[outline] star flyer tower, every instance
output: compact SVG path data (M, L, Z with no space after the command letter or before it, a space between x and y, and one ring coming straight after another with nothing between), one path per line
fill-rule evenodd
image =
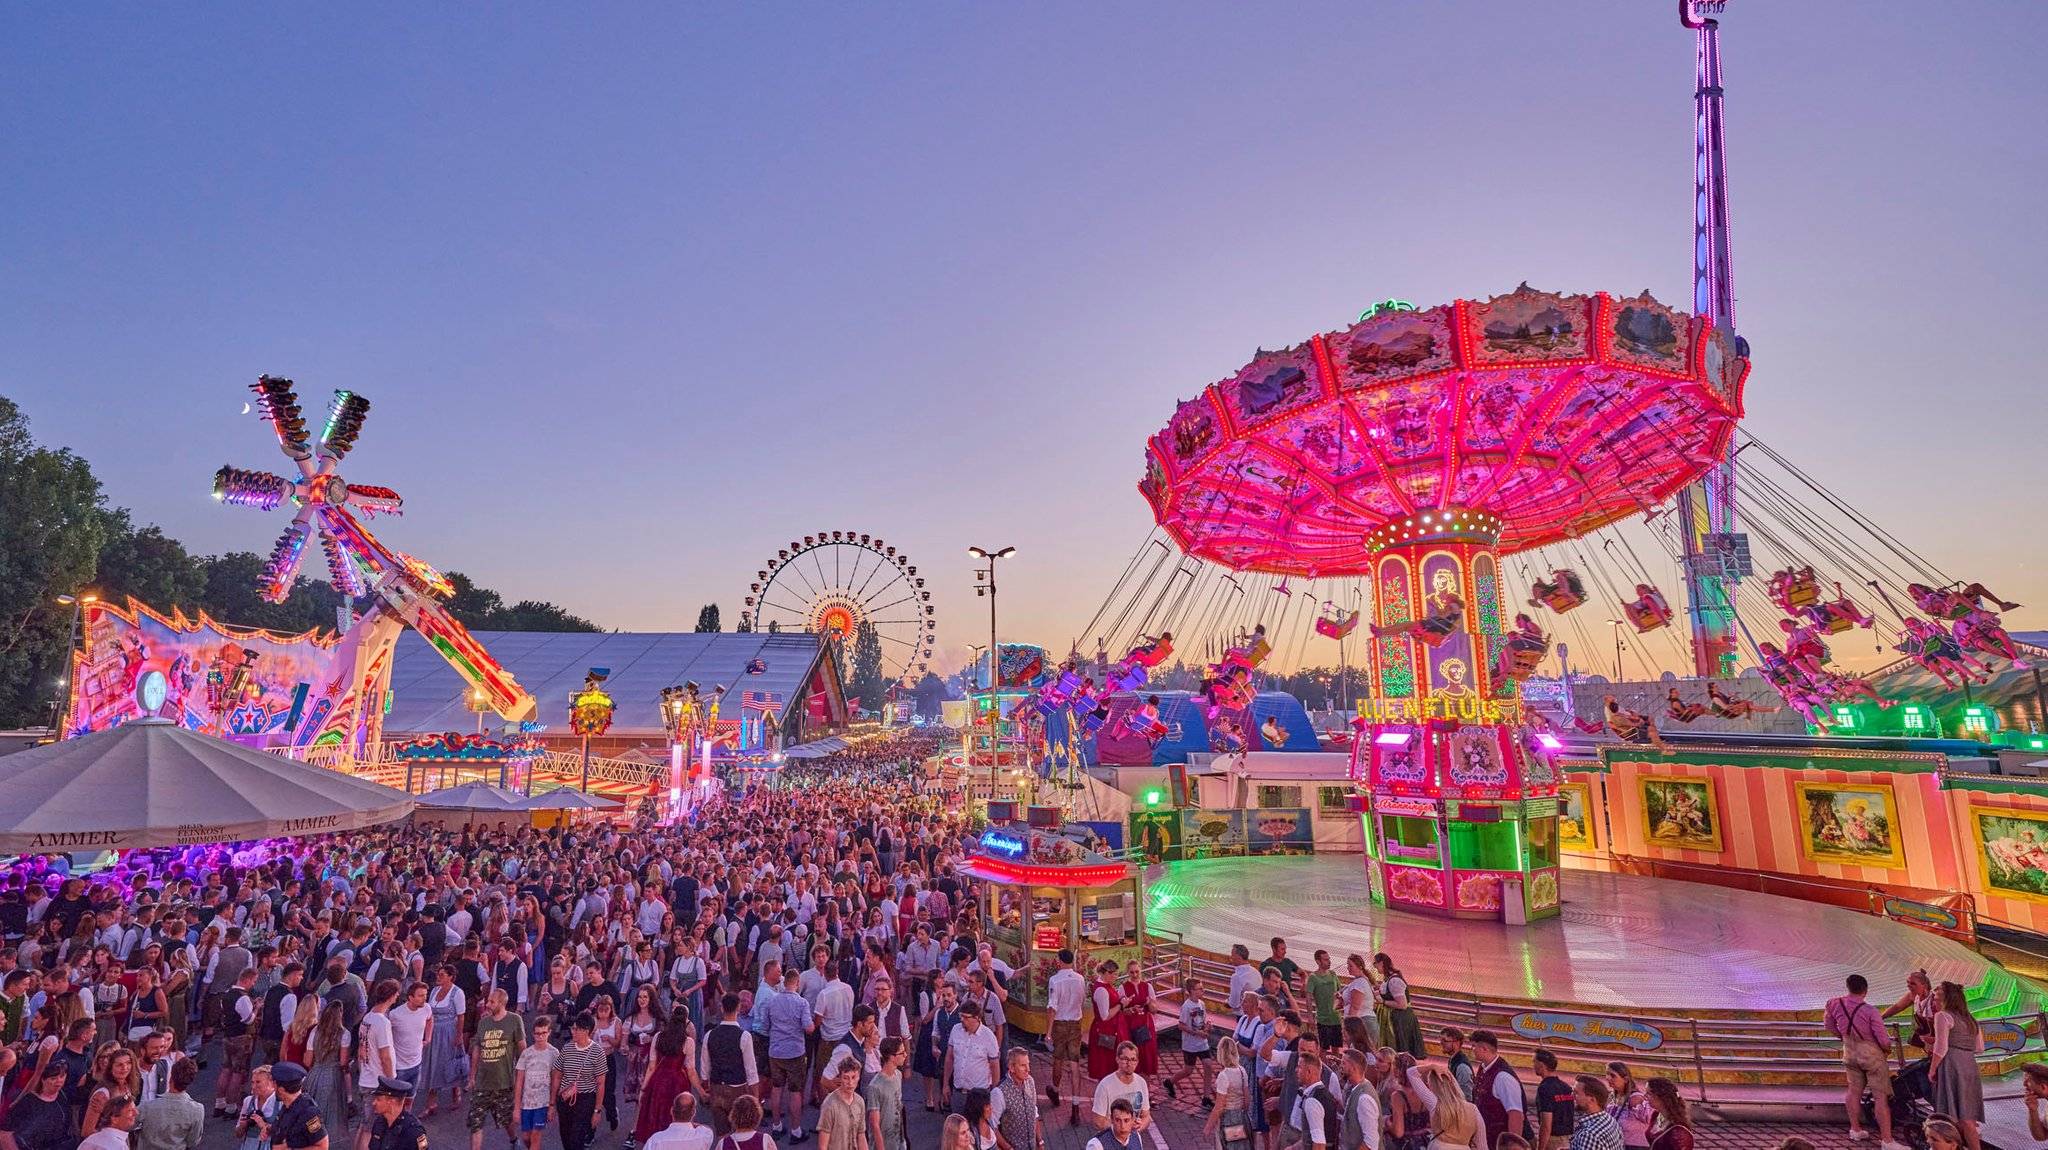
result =
M1747 342L1736 335L1724 138L1722 75L1717 20L1726 0L1678 0L1681 24L1694 32L1696 42L1694 219L1692 261L1695 312L1732 338L1738 355L1749 356ZM1747 538L1735 531L1735 456L1731 444L1679 501L1687 607L1696 675L1708 679L1734 676L1738 654L1733 590L1739 579L1752 573Z
M1369 882L1374 900L1407 909L1470 917L1538 918L1558 913L1557 781L1544 731L1529 728L1517 689L1549 646L1539 625L1504 598L1501 557L1543 548L1659 507L1722 459L1739 418L1748 362L1709 320L1669 308L1650 297L1556 294L1523 286L1506 295L1418 310L1407 304L1381 304L1351 327L1268 353L1184 404L1149 444L1143 491L1161 525L1185 553L1241 571L1369 580L1374 604L1368 692L1358 703L1351 777L1362 788ZM1539 595L1572 593L1570 588L1538 586Z

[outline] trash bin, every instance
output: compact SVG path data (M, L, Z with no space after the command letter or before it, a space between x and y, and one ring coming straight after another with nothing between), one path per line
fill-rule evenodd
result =
M1528 923L1524 889L1526 884L1521 876L1502 878L1501 905L1503 924L1514 926L1522 926Z

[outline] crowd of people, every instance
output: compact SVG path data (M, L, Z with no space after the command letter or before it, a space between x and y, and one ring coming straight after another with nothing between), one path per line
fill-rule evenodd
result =
M409 825L344 835L131 854L92 876L71 874L66 858L19 859L0 881L1 1150L191 1150L208 1122L232 1122L242 1150L425 1149L419 1121L449 1106L462 1112L475 1150L491 1137L536 1150L550 1130L566 1150L584 1150L608 1130L623 1150L772 1150L816 1140L819 1150L905 1150L907 1106L946 1110L945 1146L1034 1150L1043 1143L1028 1057L1013 1060L1002 1010L1009 970L978 943L980 899L956 868L968 846L966 817L916 770L936 741L914 736L869 742L661 823L650 806L622 824L564 828ZM202 1060L219 1064L205 1097L191 1096Z
M972 844L965 807L919 770L935 742L899 736L786 770L777 784L730 792L665 823L649 805L624 822L571 827L408 825L347 835L132 854L93 875L70 874L66 858L20 859L0 880L0 1150L193 1150L209 1123L232 1123L238 1150L428 1150L421 1120L449 1107L462 1115L473 1150L502 1135L509 1147L585 1150L607 1132L621 1150L780 1150L816 1139L819 1150L908 1150L910 1108L945 1112L940 1150L1043 1150L1048 1120L1092 1130L1087 1150L1139 1150L1152 1126L1154 1089L1206 1110L1205 1141L1226 1150L1693 1150L1689 1109L1676 1084L1611 1062L1601 1075L1564 1075L1548 1050L1512 1066L1493 1031L1444 1028L1428 1038L1392 957L1314 953L1304 967L1276 937L1258 962L1240 945L1222 1003L1190 979L1169 1009L1138 970L1079 969L1066 951L1046 986L1052 1073L1043 1084L1004 1015L1012 972L982 939L985 901L960 866ZM1923 1126L1941 1150L1976 1150L1983 1105L1972 1056L1982 1041L1960 988L1921 977L1888 1009L1869 1004L1860 977L1826 1011L1849 1071L1852 1137L1863 1138L1861 1096L1872 1094L1879 1143L1893 1150L1888 1016L1909 1015L1936 1115ZM2029 1112L2048 1138L2048 1068L2029 1067ZM1179 1043L1162 1051L1158 1030L1177 1008ZM202 1061L218 1066L209 1091L193 1096Z

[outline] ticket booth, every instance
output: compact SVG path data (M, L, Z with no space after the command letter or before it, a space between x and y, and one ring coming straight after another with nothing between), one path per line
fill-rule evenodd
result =
M1111 958L1124 967L1138 959L1142 945L1143 879L1138 867L1090 850L1075 832L1003 822L986 829L962 870L984 883L986 903L981 909L987 938L996 957L1013 968L1007 1005L1008 1022L1026 1032L1042 1035L1049 1031L1046 991L1061 949L1073 949L1079 971Z

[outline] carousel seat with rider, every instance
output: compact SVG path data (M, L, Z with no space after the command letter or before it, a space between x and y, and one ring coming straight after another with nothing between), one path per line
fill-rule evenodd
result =
M1821 597L1821 586L1811 565L1795 569L1781 569L1773 573L1768 582L1768 593L1789 615L1818 603Z
M1708 712L1709 706L1705 704L1689 703L1683 700L1676 686L1671 686L1667 693L1667 714L1676 721L1690 724Z
M1105 683L1104 694L1123 692L1134 692L1145 685L1149 677L1145 666L1126 662L1114 665L1108 673Z
M1314 625L1317 633L1326 637L1340 640L1346 637L1356 628L1359 618L1359 611L1346 612L1333 603L1327 601L1322 604L1321 614Z
M2016 664L2022 662L2016 646L1997 615L1981 610L1974 610L1952 623L1951 632L1956 642L1965 650L2005 658Z
M1932 617L1952 621L1962 620L1973 612L1988 611L1988 606L1994 606L2001 612L2017 609L2021 604L2000 599L1980 583L1974 582L1957 589L1940 589L1917 583L1908 584L1906 590L1918 608Z
M1640 634L1671 625L1674 617L1674 612L1661 592L1647 584L1637 584L1635 588L1638 598L1620 605L1623 615Z
M1546 633L1526 614L1517 614L1514 629L1507 634L1497 670L1498 677L1519 682L1533 675L1550 650L1551 642Z
M1963 683L1989 681L1990 667L1969 655L1949 631L1938 624L1924 619L1906 619L1903 624L1904 636L1896 649L1936 675L1949 689L1957 689Z
M1243 637L1239 645L1231 648L1224 654L1222 664L1227 667L1234 666L1248 670L1258 667L1271 652L1272 648L1266 637L1265 624L1258 624L1250 635Z
M1762 707L1747 699L1727 694L1714 681L1706 682L1710 708L1717 717L1728 719L1745 718L1757 713L1776 713L1782 708Z
M1158 665L1171 655L1174 650L1171 631L1163 631L1157 638L1141 637L1131 650L1124 661L1131 665L1150 669Z
M1586 596L1583 580L1575 571L1568 569L1553 570L1553 581L1536 580L1533 585L1533 598L1529 601L1531 606L1547 606L1560 614L1574 609L1584 603Z
M1785 657L1792 663L1810 674L1821 674L1831 657L1831 651L1812 626L1803 625L1796 619L1779 620L1780 629L1786 633Z
M1875 620L1847 597L1838 582L1836 586L1836 598L1810 604L1796 612L1805 616L1817 627L1829 634L1838 634L1853 627L1870 628Z
M1154 748L1170 733L1160 714L1160 701L1157 695L1149 695L1140 707L1126 714L1122 720L1122 729L1128 733L1144 739Z
M1464 600L1454 592L1445 591L1431 597L1436 610L1419 619L1370 627L1374 637L1383 638L1410 635L1430 648L1439 647L1458 630L1462 622L1465 606Z

